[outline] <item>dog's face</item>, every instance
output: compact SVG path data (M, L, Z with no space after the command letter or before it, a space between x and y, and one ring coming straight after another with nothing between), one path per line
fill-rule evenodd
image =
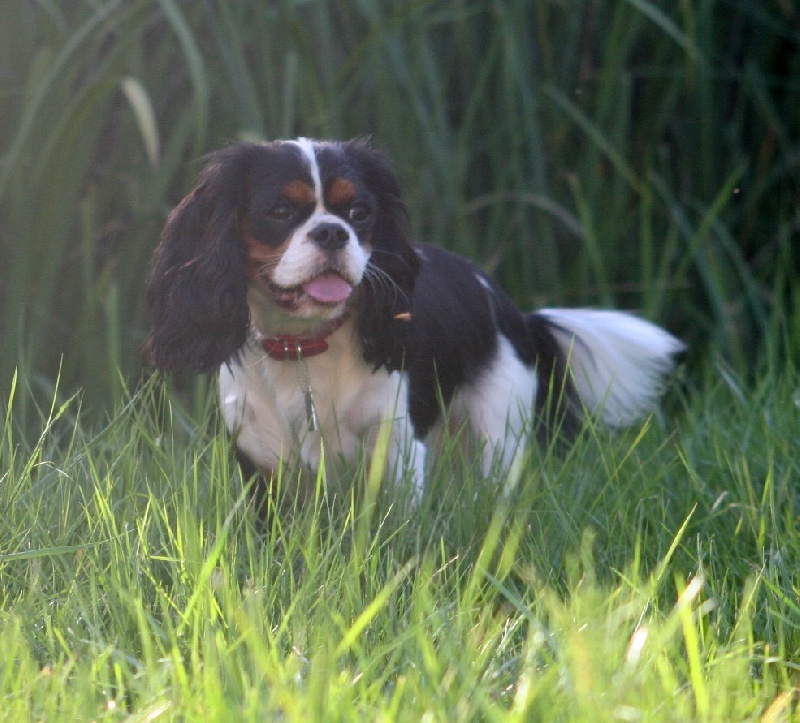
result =
M248 296L253 320L266 335L281 332L281 316L313 320L333 318L341 314L365 274L371 254L378 199L368 187L358 166L341 145L314 143L304 140L272 144L262 149L263 156L250 167L239 221L246 250L248 279L251 286Z
M255 144L235 144L212 156L196 187L171 214L164 229L149 282L148 293L153 329L144 347L150 362L164 371L187 367L208 372L225 361L245 343L250 325L266 336L304 332L354 309L366 359L376 364L391 364L393 319L407 311L419 260L407 235L406 215L396 178L383 157L361 140L340 143L300 140Z

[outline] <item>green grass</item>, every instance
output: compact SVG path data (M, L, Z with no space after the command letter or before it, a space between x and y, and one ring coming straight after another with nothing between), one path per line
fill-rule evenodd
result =
M563 460L532 448L516 496L504 501L497 493L501 481L454 475L451 456L440 461L421 505L410 513L405 496L384 488L377 497L363 493L369 470L354 471L355 496L332 497L321 475L315 501L260 528L247 504L242 481L212 412L213 398L193 417L155 382L146 385L100 429L85 428L78 398L44 411L42 434L35 442L20 437L8 419L0 447L0 509L0 708L7 720L239 720L478 720L787 720L796 713L800 649L800 598L798 594L800 442L797 432L800 376L769 375L755 387L715 373L707 386L675 400L675 414L615 436L590 428Z

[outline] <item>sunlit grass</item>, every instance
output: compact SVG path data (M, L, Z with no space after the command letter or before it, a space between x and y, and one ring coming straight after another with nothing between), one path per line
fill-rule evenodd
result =
M290 720L433 719L690 720L788 719L795 707L800 619L797 571L797 378L772 377L755 388L717 384L691 397L676 420L615 436L591 429L562 460L532 448L515 495L498 496L498 481L454 475L460 464L441 463L421 504L411 511L391 489L368 493L369 465L353 475L358 495L333 501L321 475L315 497L292 514L276 512L263 524L252 513L227 441L207 411L195 420L155 383L149 383L98 431L84 428L76 399L45 414L43 436L29 444L6 425L0 455L4 472L0 501L5 513L0 532L0 698L8 719L185 718L269 719L280 715Z

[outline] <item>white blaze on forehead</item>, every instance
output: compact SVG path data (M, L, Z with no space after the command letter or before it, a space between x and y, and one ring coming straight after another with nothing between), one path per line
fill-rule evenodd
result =
M323 207L322 187L320 171L313 141L307 138L301 137L294 141L289 141L299 148L308 166L313 182L315 195L317 202L317 210Z

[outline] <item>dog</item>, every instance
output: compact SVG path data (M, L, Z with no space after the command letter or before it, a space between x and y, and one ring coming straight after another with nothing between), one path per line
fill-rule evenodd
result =
M313 471L335 459L351 464L384 433L383 448L394 479L410 478L417 498L424 488L426 448L439 446L445 434L469 428L469 438L476 441L483 473L510 468L527 437L570 439L590 414L612 426L630 425L656 409L663 381L684 345L667 331L625 312L583 309L547 309L525 314L478 266L442 248L412 241L399 184L386 157L365 140L329 142L301 138L284 141L233 144L210 156L196 186L169 215L155 254L146 292L152 327L143 349L148 361L160 371L218 372L222 417L235 442L246 476L258 472L268 481L287 460Z

